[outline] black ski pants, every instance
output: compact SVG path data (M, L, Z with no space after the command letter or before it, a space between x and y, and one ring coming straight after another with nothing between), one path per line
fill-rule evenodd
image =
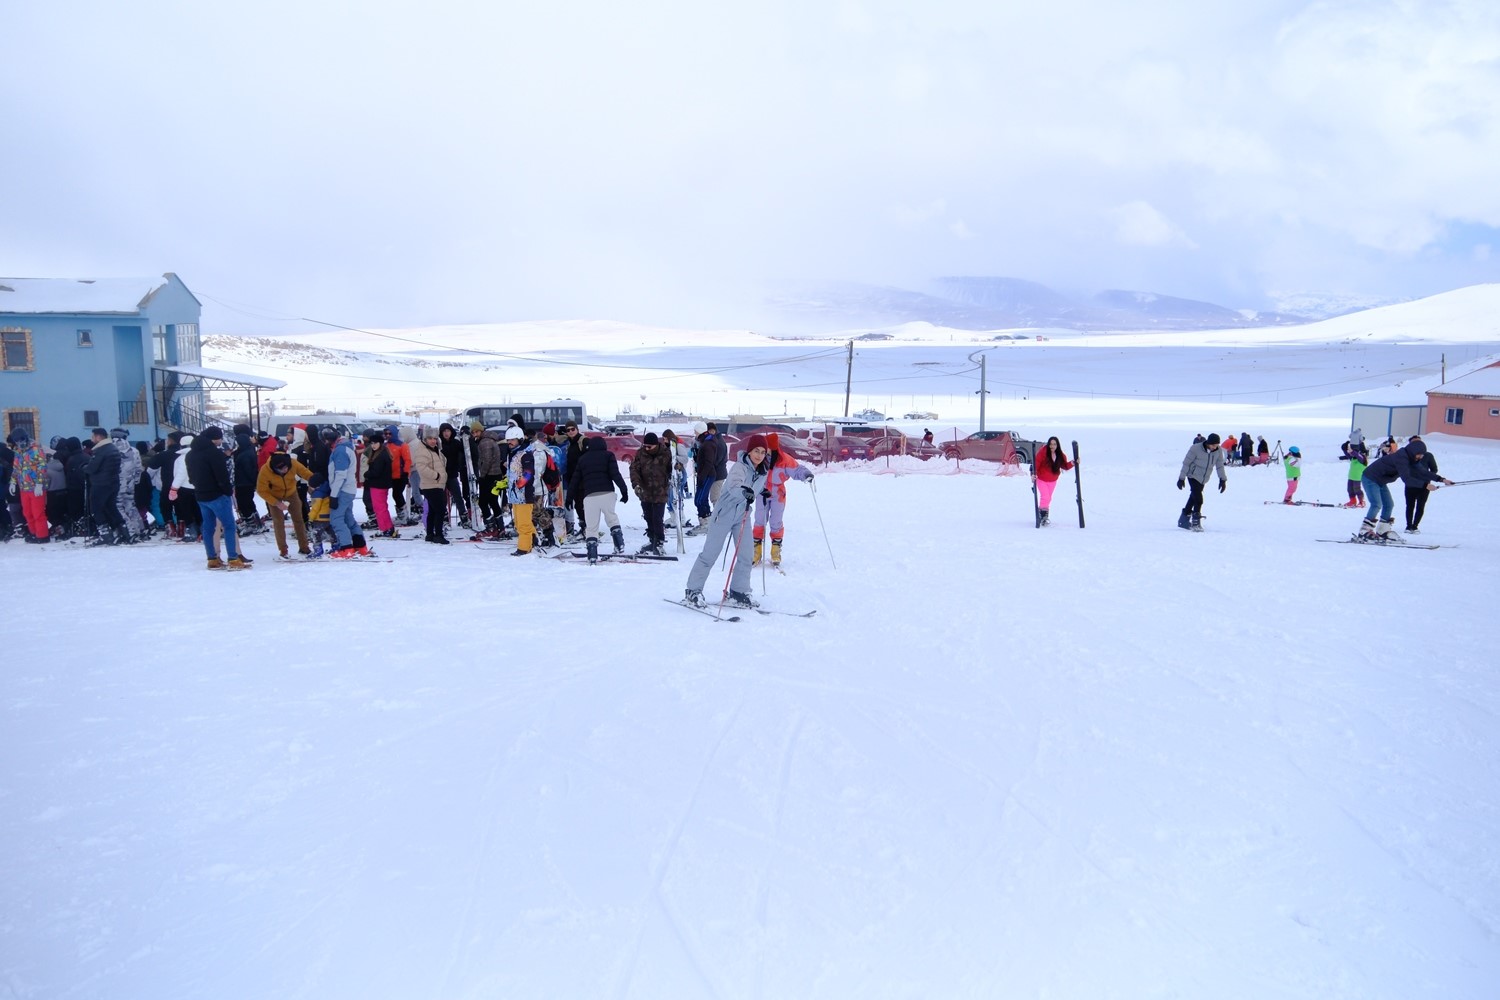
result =
M1189 499L1181 512L1195 518L1201 517L1202 506L1204 497L1204 484L1189 477L1186 481L1190 491Z
M1405 508L1406 528L1407 532L1418 527L1425 511L1429 490L1424 485L1416 488L1405 486Z
M665 529L664 525L665 501L659 502L650 502L642 501L641 505L646 523L647 535L650 542L659 545L663 544L665 540Z

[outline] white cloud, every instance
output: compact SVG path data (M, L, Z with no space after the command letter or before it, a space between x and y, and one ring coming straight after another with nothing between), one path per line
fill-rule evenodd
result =
M1135 200L1114 208L1108 213L1114 224L1116 241L1127 246L1152 247L1176 247L1196 249L1195 244L1161 212L1145 201Z

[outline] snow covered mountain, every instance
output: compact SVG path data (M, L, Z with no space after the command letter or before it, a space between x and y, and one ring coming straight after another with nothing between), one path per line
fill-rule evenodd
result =
M936 278L923 290L843 282L790 289L774 297L770 303L785 316L800 323L817 322L857 326L880 326L919 321L960 330L985 330L1023 328L1101 331L1230 329L1301 323L1347 313L1376 304L1338 297L1287 296L1288 309L1244 310L1147 291L1109 289L1092 294L1069 294L1036 282L1010 277L956 276Z

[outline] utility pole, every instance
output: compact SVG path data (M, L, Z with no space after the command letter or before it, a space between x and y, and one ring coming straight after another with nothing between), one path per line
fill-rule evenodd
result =
M848 340L847 350L846 389L843 415L846 420L849 416L850 397L852 382L853 340Z
M1442 384L1446 384L1446 355L1444 352L1441 356L1442 373L1441 380Z
M986 404L987 390L986 386L987 374L987 355L981 354L980 361L980 368L981 374L979 396L980 394L980 413L979 428L982 433L986 428Z

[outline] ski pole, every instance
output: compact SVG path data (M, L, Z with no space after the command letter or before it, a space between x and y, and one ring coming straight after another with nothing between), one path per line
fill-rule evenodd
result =
M1500 476L1493 478L1481 479L1462 481L1454 481L1451 485L1455 486L1488 483L1500 481Z
M721 612L728 595L732 575L740 553L744 530L747 524L750 513L750 508L747 504L746 510L736 533L733 558L729 559L729 568L726 576L719 606ZM726 547L726 555L729 549Z
M833 568L837 569L837 564L831 549L831 544L829 541L821 514L820 506L817 500L817 496L816 479L810 485L814 503L823 536L825 540L825 545L828 549Z

